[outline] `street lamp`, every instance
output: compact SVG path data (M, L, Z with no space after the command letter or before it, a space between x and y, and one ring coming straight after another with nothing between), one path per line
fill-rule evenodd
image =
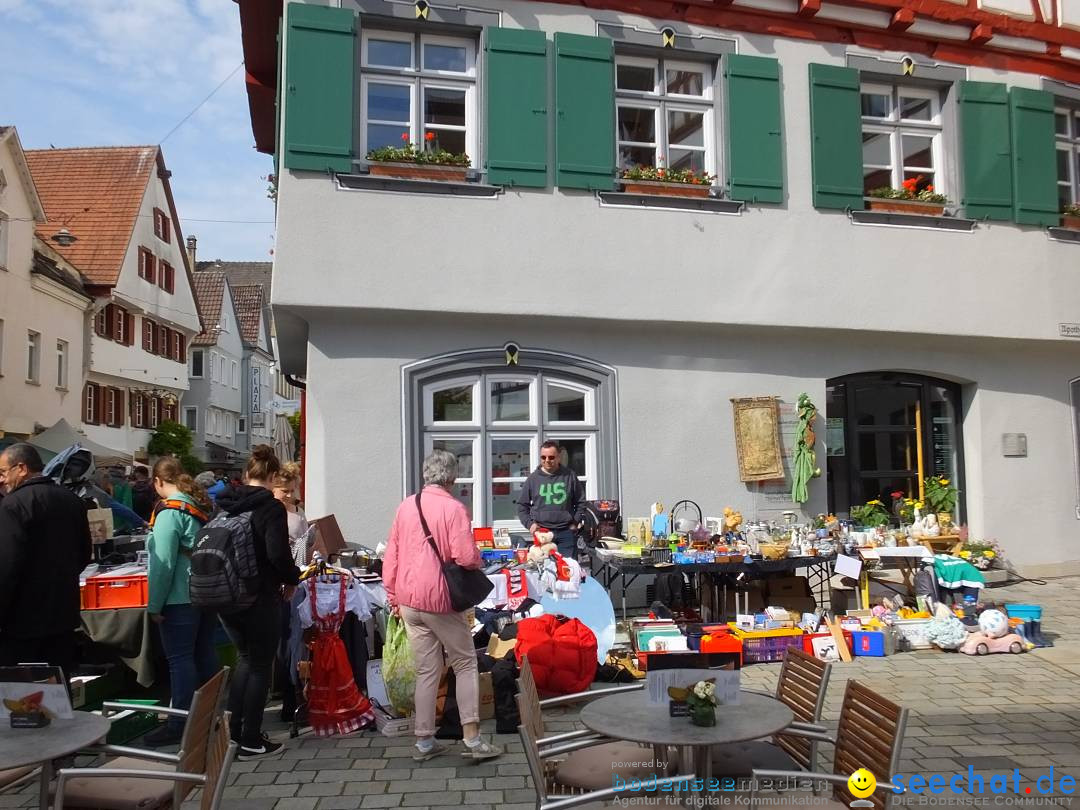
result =
M72 234L66 227L61 227L56 233L52 235L51 239L59 245L63 247L67 247L73 244L77 241L77 237Z

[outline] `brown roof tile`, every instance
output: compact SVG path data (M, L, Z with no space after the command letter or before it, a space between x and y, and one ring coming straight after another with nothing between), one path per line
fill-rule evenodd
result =
M220 331L220 323L225 287L225 276L223 272L209 271L195 273L193 277L194 281L194 292L204 327L204 331L191 340L192 345L202 345L207 346L216 344Z
M270 290L272 274L272 262L266 261L253 261L249 262L213 260L196 262L196 269L200 271L205 270L219 270L225 273L231 287L258 285L263 289L264 303L268 303L270 299Z
M46 241L58 228L67 227L78 240L69 247L53 246L64 258L80 269L90 284L112 286L117 281L149 179L157 163L159 151L157 146L138 146L34 150L25 151L26 158L49 222L37 227L38 235Z
M254 285L244 285L231 288L237 316L240 323L240 330L245 343L251 345L257 345L261 336L259 331L260 317L263 313L264 301L262 287Z

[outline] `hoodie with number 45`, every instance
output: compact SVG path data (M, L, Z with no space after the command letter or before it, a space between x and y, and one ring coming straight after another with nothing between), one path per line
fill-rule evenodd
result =
M566 530L583 519L584 488L574 472L565 466L561 466L553 473L548 473L538 467L526 480L517 502L519 519L527 530L533 522L552 531Z

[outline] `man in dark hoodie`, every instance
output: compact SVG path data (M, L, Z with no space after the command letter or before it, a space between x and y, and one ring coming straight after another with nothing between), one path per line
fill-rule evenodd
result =
M14 444L0 454L0 486L8 491L0 505L0 665L13 665L23 662L45 662L62 668L68 678L76 659L76 631L80 622L79 575L91 558L92 549L86 506L75 494L42 475L43 463L36 449L28 444Z
M157 493L149 479L149 470L143 466L136 466L133 471L132 498L132 510L148 523L158 499Z
M519 520L531 533L543 528L552 531L560 554L567 557L575 555L576 532L583 518L583 510L585 497L584 488L573 471L561 464L561 449L555 441L547 440L540 447L540 465L525 481L517 502Z
M221 615L222 623L237 649L238 661L231 680L228 709L231 713L231 736L239 745L237 756L240 760L259 758L277 752L282 746L262 733L262 720L269 690L271 673L280 634L280 608L283 589L298 585L300 571L294 563L289 544L287 517L285 506L272 495L271 485L281 466L272 448L266 444L254 447L246 468L245 485L228 489L217 497L217 506L231 516L250 512L260 579L258 597L253 605L241 612Z

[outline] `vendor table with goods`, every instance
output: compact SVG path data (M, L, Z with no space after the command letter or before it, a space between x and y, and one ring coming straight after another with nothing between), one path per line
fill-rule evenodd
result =
M724 621L728 587L734 589L743 581L755 581L806 569L808 582L816 598L819 607L829 603L830 593L829 584L836 555L783 557L779 559L763 559L745 558L739 562L665 563L657 563L648 558L631 558L593 554L593 575L610 590L615 581L619 582L623 620L627 618L626 591L639 576L672 573L682 573L694 576L700 575L699 593L709 588L711 599L703 597L704 603L714 606L705 620Z

